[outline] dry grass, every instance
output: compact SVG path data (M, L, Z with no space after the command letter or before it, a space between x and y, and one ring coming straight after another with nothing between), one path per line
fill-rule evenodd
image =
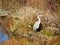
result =
M11 34L14 35L15 34L15 36L13 36L13 38L10 39L10 40L1 44L1 45L60 45L59 41L60 42L60 35L54 36L55 33L56 33L51 31L51 30L49 30L48 29L46 30L45 29L40 32L37 33L37 32L35 33L35 32L32 32L33 35L32 38L34 38L34 40L30 40L30 38L27 37L27 38L23 36L23 35L28 35L29 36L29 34L28 33L29 31L32 31L32 28L35 21L36 20L36 16L40 13L40 14L43 14L43 15L48 15L47 17L49 18L50 13L47 11L46 10L42 10L37 8L33 8L29 6L30 7L22 6L21 7L15 10L8 10L7 13L10 13L12 17L13 16L13 17L18 17L19 19L14 19L14 23L13 26L10 31L9 31L14 32L14 33ZM22 32L23 35L20 35L18 33L21 33ZM40 36L40 35L44 35L44 36ZM45 38L45 37L48 37L48 38ZM36 36L36 35L38 35ZM44 36L46 36L44 37ZM39 37L41 37L39 38ZM47 22L46 22L47 23ZM15 32L14 32L15 31ZM17 32L16 31L17 31ZM15 33L16 32L16 33ZM12 37L12 36L11 36Z

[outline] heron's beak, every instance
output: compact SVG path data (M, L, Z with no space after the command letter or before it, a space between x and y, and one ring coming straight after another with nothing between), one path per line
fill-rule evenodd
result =
M40 17L44 15L39 15Z

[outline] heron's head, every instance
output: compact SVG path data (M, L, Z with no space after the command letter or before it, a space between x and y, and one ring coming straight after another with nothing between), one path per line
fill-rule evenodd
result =
M39 15L38 14L37 19L39 19L44 15Z

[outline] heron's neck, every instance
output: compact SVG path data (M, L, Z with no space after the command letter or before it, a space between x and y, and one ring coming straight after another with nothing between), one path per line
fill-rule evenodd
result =
M40 24L41 20L38 16L38 21Z

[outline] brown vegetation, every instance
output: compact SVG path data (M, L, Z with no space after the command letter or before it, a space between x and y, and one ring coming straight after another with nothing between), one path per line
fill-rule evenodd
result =
M59 41L60 43L60 8L59 4L60 6L60 1L58 0L7 0L9 1L5 0L0 0L1 3L0 4L1 8L0 6L0 9L3 9L3 11L0 11L1 12L6 11L4 12L8 14L7 15L6 18L1 19L3 18L0 19L1 24L4 28L9 30L10 34L9 32L11 38L10 39L10 40L1 44L2 45L60 45ZM41 14L45 16L41 17L43 29L39 32L33 32L32 29L33 25L36 20L36 16L39 14ZM3 15L5 15L4 13Z

